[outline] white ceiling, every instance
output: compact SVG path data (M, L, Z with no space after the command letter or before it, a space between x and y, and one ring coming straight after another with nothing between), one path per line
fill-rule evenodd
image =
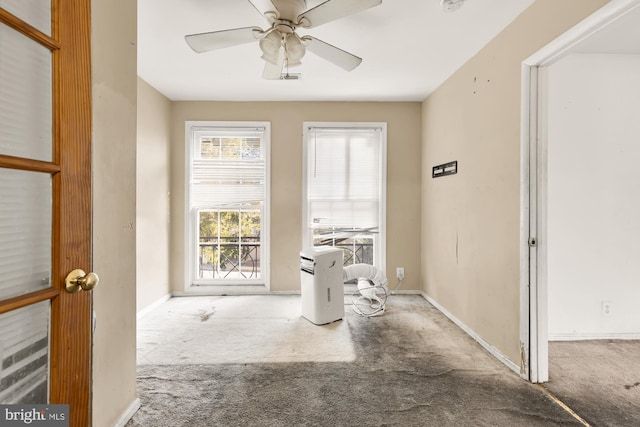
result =
M309 30L297 29L300 36L308 34L363 58L362 64L352 72L347 72L308 52L303 59L303 65L289 71L302 74L302 80L265 80L261 78L264 62L257 42L212 52L197 54L187 46L183 35L250 26L267 27L266 21L247 0L138 0L138 75L172 100L278 101L422 101L445 80L531 4L534 0L468 0L460 10L452 13L442 13L439 0L384 0L382 5ZM323 0L307 0L309 9Z

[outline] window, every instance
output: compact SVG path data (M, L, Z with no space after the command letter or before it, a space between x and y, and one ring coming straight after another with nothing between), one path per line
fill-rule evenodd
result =
M187 157L188 191L188 274L190 283L197 285L216 284L267 284L268 249L268 183L269 123L187 122L188 153Z
M304 123L304 166L303 243L304 247L321 245L338 247L344 249L344 265L363 263L374 265L385 270L386 166L386 123Z

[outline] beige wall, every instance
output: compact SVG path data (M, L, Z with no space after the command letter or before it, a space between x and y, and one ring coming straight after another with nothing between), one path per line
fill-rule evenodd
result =
M137 164L136 168L137 204L136 216L137 304L138 311L170 294L169 277L169 163L171 101L143 80L138 77L137 108L138 115L137 126Z
M93 301L96 318L93 353L93 427L112 426L136 399L136 251L135 247L136 191L136 44L136 1L122 0L92 0L93 145L93 268L100 276L100 283L93 293Z
M421 172L420 103L269 102L174 102L172 108L171 186L171 282L177 292L184 289L184 205L185 171L184 166L185 120L271 121L271 291L299 290L299 270L298 259L302 241L302 126L304 121L379 121L388 123L387 232L387 266L391 285L395 284L395 266L405 266L405 281L401 289L419 289L420 243L420 198Z
M519 345L519 293L520 113L521 62L608 1L604 0L538 0L423 102L422 119L423 131L422 140L423 174L422 197L422 268L421 279L426 293L519 366L520 362ZM457 175L432 180L429 172L434 165L453 160L459 160L459 171Z

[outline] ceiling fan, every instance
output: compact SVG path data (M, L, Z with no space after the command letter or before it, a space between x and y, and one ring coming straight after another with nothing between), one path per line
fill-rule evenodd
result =
M196 52L201 53L258 41L262 52L262 58L265 62L263 79L281 79L283 68L299 65L307 50L348 71L354 70L363 59L330 44L308 35L300 36L295 32L297 28L313 28L381 4L383 0L328 0L308 10L306 0L248 0L264 16L271 26L266 30L253 26L197 34L185 35L185 41Z

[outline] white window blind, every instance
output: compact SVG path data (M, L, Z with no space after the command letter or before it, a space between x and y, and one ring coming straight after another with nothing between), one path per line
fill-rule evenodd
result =
M0 24L0 101L0 154L50 161L52 157L52 56L50 50L3 24Z
M196 209L213 208L222 208L236 206L253 205L265 201L265 163L264 148L261 142L264 135L265 129L261 128L241 128L227 129L202 127L193 129L193 141L191 193L191 206Z
M49 174L6 169L0 168L0 298L21 294L50 286L52 203L52 180Z
M309 128L307 136L308 140L307 171L307 206L309 228L328 228L373 229L379 227L380 217L380 200L382 177L382 128Z
M51 35L51 0L0 0L0 7L38 29L47 35Z

